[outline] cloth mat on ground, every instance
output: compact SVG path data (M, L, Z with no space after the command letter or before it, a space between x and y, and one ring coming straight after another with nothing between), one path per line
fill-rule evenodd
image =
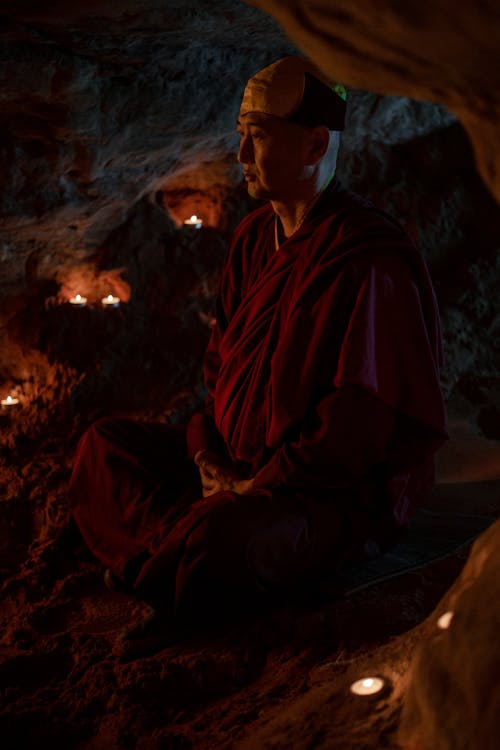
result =
M334 592L343 595L355 593L369 586L423 567L430 563L443 559L471 543L497 519L492 517L473 514L435 511L420 508L394 548L380 557L350 566L337 573L330 585Z

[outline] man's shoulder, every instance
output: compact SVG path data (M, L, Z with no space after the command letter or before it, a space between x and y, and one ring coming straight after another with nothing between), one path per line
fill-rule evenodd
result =
M413 256L419 252L412 239L399 222L392 216L367 199L353 192L342 188L336 191L323 205L320 216L316 217L316 225L313 230L313 236L317 239L310 245L315 261L325 262L331 259L337 262L345 262L353 259L362 263L371 263L386 252L399 254L404 257Z
M362 277L367 274L378 273L398 276L408 274L409 270L422 265L423 260L418 249L412 239L397 220L367 199L351 191L339 188L324 203L320 213L316 216L308 257L311 268L337 275L341 272Z
M368 230L388 233L392 235L397 234L402 240L406 240L411 243L411 240L398 220L378 206L373 201L350 190L340 188L337 193L333 195L329 206L331 219L341 223L344 229L360 235L365 234Z

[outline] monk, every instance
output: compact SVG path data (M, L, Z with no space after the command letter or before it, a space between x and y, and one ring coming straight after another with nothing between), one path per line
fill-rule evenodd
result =
M86 542L105 567L107 584L142 597L165 622L204 622L212 612L300 591L351 562L386 551L433 486L435 452L447 437L445 412L439 379L441 359L440 323L434 291L421 255L397 223L365 200L341 187L335 176L340 131L345 127L346 95L342 86L329 81L308 61L293 55L279 60L253 76L245 88L238 120L239 156L250 195L265 202L238 226L223 267L216 305L216 320L205 357L206 405L186 426L149 424L123 419L102 418L85 433L77 449L69 490L72 514Z

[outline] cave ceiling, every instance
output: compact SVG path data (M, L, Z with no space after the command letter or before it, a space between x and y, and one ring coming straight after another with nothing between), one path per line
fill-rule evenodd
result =
M483 303L473 289L468 311L455 314L450 341L459 343L449 356L452 383L466 367L491 371L486 343L478 355L475 328L478 319L489 337L497 324L493 301L497 273L490 260L469 279L459 264L469 252L493 256L500 218L491 196L497 192L496 99L497 12L491 3L465 4L452 11L444 0L436 4L378 3L376 12L367 1L298 3L194 0L92 0L86 3L22 2L0 4L0 176L0 342L14 337L12 320L22 308L45 305L47 283L58 284L58 302L87 287L97 299L112 280L113 290L126 300L143 264L154 269L164 238L194 212L225 237L248 209L236 157L235 122L244 85L251 75L280 56L302 50L349 89L348 119L337 172L342 181L397 217L422 249L437 280L454 268L450 296L464 295L468 286L480 291ZM1 343L0 372L2 379L20 378L18 350ZM104 277L94 280L104 255L108 264ZM467 331L467 348L453 332ZM473 157L484 183L478 180Z
M327 73L350 85L382 93L397 94L441 103L458 116L471 138L479 172L493 194L500 200L499 138L500 42L500 4L495 0L455 2L451 0L410 0L406 2L384 0L374 3L369 0L297 0L291 3L286 0L250 0L251 4L266 10L278 19L291 39Z
M271 15L242 2L171 1L95 0L82 4L21 2L2 6L1 67L2 93L0 114L2 191L0 198L0 278L4 293L54 275L58 266L85 261L102 245L113 228L124 223L132 207L144 196L170 186L179 191L216 182L229 190L241 179L236 164L234 126L243 87L251 74L277 57L297 50ZM446 109L402 99L381 103L380 97L362 92L351 97L352 116L344 150L352 155L369 139L386 146L448 126L453 117ZM370 84L368 72L361 82Z

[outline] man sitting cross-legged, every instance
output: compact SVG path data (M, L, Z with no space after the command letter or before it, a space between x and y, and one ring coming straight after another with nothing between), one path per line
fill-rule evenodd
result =
M185 427L145 424L129 420L101 419L89 429L78 446L69 491L72 513L90 548L109 570L108 581L126 587L162 614L162 622L204 622L211 612L309 586L348 562L387 548L432 487L435 452L446 438L445 414L439 382L440 334L436 298L423 259L398 224L367 201L343 189L334 176L346 105L343 87L330 85L308 61L288 56L261 71L247 83L238 120L239 156L250 195L267 202L239 224L224 264L216 306L216 321L205 357L206 405Z

